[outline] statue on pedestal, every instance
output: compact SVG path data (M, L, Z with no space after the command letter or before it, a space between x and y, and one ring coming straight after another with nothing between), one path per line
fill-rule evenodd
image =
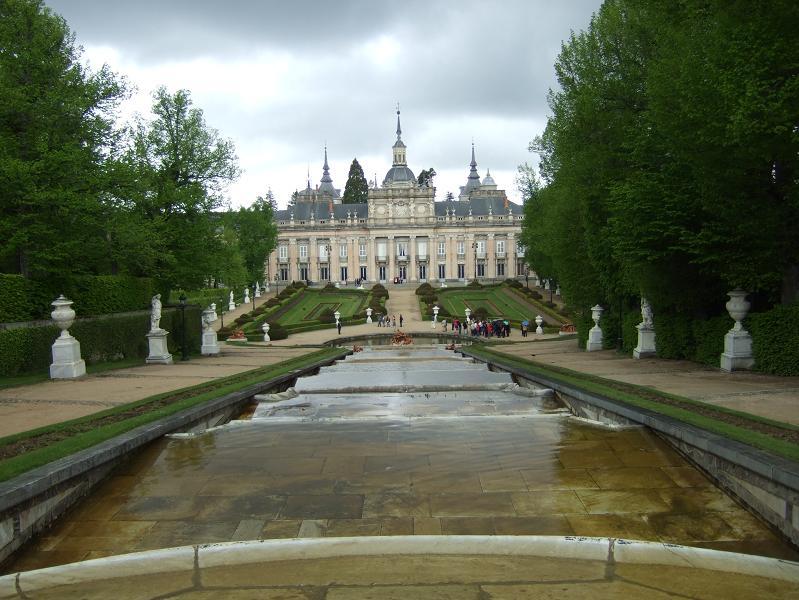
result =
M151 304L151 331L156 331L160 330L160 321L162 313L162 309L161 294L157 294L152 297Z

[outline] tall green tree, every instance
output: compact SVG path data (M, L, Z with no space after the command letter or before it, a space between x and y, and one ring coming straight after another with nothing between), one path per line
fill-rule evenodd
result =
M150 122L139 121L123 165L128 171L129 189L120 191L119 204L138 225L135 230L149 232L148 240L155 245L146 251L155 260L148 270L168 287L197 288L213 273L213 253L219 250L220 238L217 234L218 221L213 212L225 206L224 192L240 173L233 143L207 125L201 110L193 107L188 90L180 90L171 95L164 87L154 93L153 118Z
M367 203L368 199L368 184L361 166L355 157L351 164L342 199L342 203Z
M270 189L264 197L259 196L249 208L242 207L233 215L238 238L239 247L247 274L249 284L253 285L255 281L262 281L264 277L266 259L276 246L277 240L277 229L274 219L276 205L273 193Z
M116 107L125 94L124 82L105 66L95 73L80 64L81 51L66 23L39 0L1 0L0 5L0 240L0 266L27 276L41 276L69 272L97 272L107 268L102 195L109 186L107 160L114 152L118 137L114 127Z

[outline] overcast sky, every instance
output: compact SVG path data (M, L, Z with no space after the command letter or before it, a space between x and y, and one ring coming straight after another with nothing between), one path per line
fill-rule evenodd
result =
M391 147L395 139L396 105L399 101L409 166L417 174L426 167L436 168L437 199L465 184L473 139L481 178L489 168L499 187L506 189L512 200L520 201L514 182L516 166L526 160L537 165L537 157L527 151L529 141L543 130L548 112L546 94L555 84L553 65L563 40L573 31L585 29L601 0L500 0L493 2L465 0L346 1L138 0L45 0L47 5L66 19L93 68L105 63L136 87L122 114L149 114L152 91L162 84L170 90L189 89L195 105L204 111L206 122L234 141L244 174L228 189L232 206L248 205L270 187L283 208L294 190L304 188L308 166L313 186L320 180L325 142L334 184L343 190L351 161L356 156L370 181L376 175L380 183L391 164Z

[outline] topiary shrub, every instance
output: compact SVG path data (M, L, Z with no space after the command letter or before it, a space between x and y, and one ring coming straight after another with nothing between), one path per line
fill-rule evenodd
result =
M541 293L535 290L528 290L528 295L532 298L536 300L541 300L543 297Z
M280 302L279 300L275 298L270 298L265 304L265 306L269 308L277 306L281 303Z
M747 326L753 338L752 350L755 361L755 370L778 375L794 376L799 375L799 321L799 302L790 305L778 306L768 312L751 314L747 320Z
M289 335L288 331L278 322L270 322L270 328L269 333L270 339L276 341L286 339Z
M332 282L328 282L324 287L322 291L336 291L337 289L333 283Z
M426 296L434 294L434 289L429 283L425 282L418 286L415 291L416 295L422 296Z
M466 287L471 288L483 288L483 286L478 280L474 279L468 283Z
M521 289L523 286L518 280L509 278L505 280L504 280L503 284L507 286L512 287L517 289Z

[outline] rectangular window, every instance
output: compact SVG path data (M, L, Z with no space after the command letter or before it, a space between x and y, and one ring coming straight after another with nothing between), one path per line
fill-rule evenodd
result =
M420 257L427 257L427 240L417 240L417 255Z
M465 264L461 263L460 262L457 266L458 275L458 279L462 279L461 280L465 279Z
M378 267L379 276L378 274L379 279L382 283L386 281L386 267L382 265Z
M439 264L438 267L438 278L439 280L443 280L447 277L446 276L445 264Z
M324 266L320 268L320 280L323 281L329 281L330 277L329 276L329 268L326 266Z
M457 253L460 257L465 255L465 242L463 241L458 241L457 244Z
M318 248L319 252L319 258L325 260L328 258L328 247L329 246L320 244ZM327 278L322 278L325 279Z
M478 263L477 266L477 270L476 277L485 277L485 264L483 263Z
M505 265L504 261L500 262L497 262L496 267L496 276L499 277L504 277L505 273Z
M364 243L360 243L359 246L359 257L362 258L366 258L367 254L366 249L366 244Z
M281 267L279 271L280 271L280 280L283 281L287 281L289 277L289 275L288 268L284 267Z
M497 254L503 255L505 252L505 241L503 240L497 240L496 243L496 250Z
M517 243L516 252L518 257L524 257L525 253L525 249L523 245L521 243Z
M486 241L484 240L478 240L476 243L476 251L479 257L480 256L485 256L486 252Z
M340 258L347 258L347 245L345 244L341 244L340 247Z
M387 254L387 243L385 240L377 241L377 254L379 260L386 260Z
M397 245L397 256L399 256L403 257L407 256L408 250L408 243L406 242L398 242Z
M364 281L367 280L367 267L365 266L361 266L360 269L360 279Z
M308 254L308 246L303 244L304 245L299 245L299 257L302 258L307 258Z
M445 242L443 241L439 241L438 244L438 256L445 256Z
M279 259L284 261L288 259L288 248L286 245L282 245L280 246L279 247Z
M348 268L345 266L341 266L343 267L340 267L341 281L345 283L348 279Z

